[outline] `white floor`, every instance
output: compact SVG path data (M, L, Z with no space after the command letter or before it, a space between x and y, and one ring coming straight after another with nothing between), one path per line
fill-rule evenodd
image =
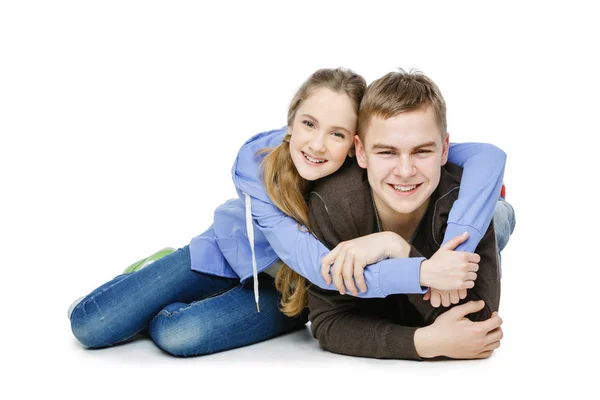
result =
M561 308L530 312L533 305L515 302L516 294L527 289L516 282L517 273L506 266L514 264L513 255L508 249L505 253L504 294L501 310L504 320L505 340L492 357L486 360L421 362L367 359L335 355L322 350L311 336L309 328L255 345L198 358L174 358L162 352L147 338L137 338L130 343L100 350L86 350L72 337L65 313L69 302L66 288L52 298L30 301L42 310L38 321L28 320L23 314L16 317L25 328L14 332L15 342L5 342L9 356L6 372L8 387L29 395L58 395L62 398L104 399L109 395L115 398L163 398L167 396L222 396L228 398L259 393L261 398L303 398L317 393L321 396L358 397L373 395L399 396L408 395L462 399L466 397L501 398L519 394L534 398L554 394L574 396L579 394L588 396L597 392L591 385L593 366L586 367L583 363L586 343L574 340L572 324L558 320L541 323Z

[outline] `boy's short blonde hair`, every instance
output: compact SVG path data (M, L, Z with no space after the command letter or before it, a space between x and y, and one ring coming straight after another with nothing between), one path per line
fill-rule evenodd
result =
M393 117L401 113L425 108L432 107L439 127L442 133L442 139L445 139L447 133L446 112L446 106L445 101L438 87L433 81L420 71L414 70L407 72L401 69L397 72L391 72L371 83L368 87L361 102L358 117L358 134L364 144L365 135L372 117L376 116L385 119Z

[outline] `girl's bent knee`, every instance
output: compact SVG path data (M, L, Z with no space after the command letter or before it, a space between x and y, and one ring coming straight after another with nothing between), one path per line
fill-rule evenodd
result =
M118 318L112 313L103 313L98 306L85 300L75 307L71 315L71 330L76 339L84 346L88 348L101 348L108 347L128 339L136 334L135 327L128 323L130 319L124 318Z
M211 338L204 324L197 322L190 324L186 320L181 318L175 313L163 310L150 322L149 329L150 336L157 346L169 354L179 357L188 357L204 355L212 353L211 344Z
M84 346L88 348L100 348L109 346L110 344L104 336L105 332L102 325L101 321L93 317L90 318L83 310L75 308L71 316L71 330L76 339Z

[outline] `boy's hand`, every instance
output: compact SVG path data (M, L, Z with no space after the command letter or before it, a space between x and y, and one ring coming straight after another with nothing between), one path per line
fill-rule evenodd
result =
M479 322L473 322L466 318L466 315L479 311L484 307L484 301L471 301L454 307L437 317L433 324L419 330L415 336L415 343L420 345L417 351L420 356L427 358L439 356L444 356L456 359L472 359L487 358L500 346L500 342L503 337L501 326L503 321L495 311L489 319Z

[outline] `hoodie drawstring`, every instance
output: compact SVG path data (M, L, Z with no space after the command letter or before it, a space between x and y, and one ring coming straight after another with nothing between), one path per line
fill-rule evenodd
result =
M254 285L254 294L257 310L260 313L259 301L258 280L257 264L255 255L254 244L254 232L252 216L251 209L251 200L250 196L246 193L244 193L245 199L246 223L247 232L251 250L252 258L253 273Z

